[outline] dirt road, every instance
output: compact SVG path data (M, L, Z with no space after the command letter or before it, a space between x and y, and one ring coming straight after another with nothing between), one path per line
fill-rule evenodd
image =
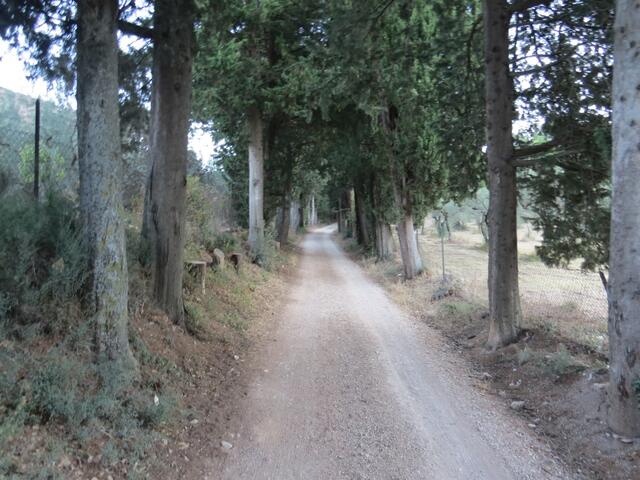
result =
M557 463L521 420L511 415L506 406L483 394L473 386L469 371L435 332L417 320L407 318L387 297L381 288L371 282L334 242L330 227L308 234L302 243L303 255L290 299L272 339L254 361L260 367L240 408L243 413L237 432L229 432L227 439L233 444L222 465L211 472L210 478L241 479L465 479L532 479L571 478Z

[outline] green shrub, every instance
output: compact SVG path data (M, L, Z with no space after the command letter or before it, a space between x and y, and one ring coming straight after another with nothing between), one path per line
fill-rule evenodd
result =
M29 405L31 412L41 418L43 422L52 421L68 424L73 428L77 428L83 424L92 413L92 405L84 397L80 383L88 374L87 367L80 362L55 355L51 355L34 374L31 382L32 398Z
M517 356L516 354L517 360L519 365L523 365L531 361L533 357L534 356L532 351L526 346L522 349L517 351Z
M3 293L0 299L0 320L5 320L13 314L21 313L20 320L24 323L38 318L44 305L50 302L64 304L78 293L86 277L86 258L82 249L77 217L77 210L69 200L58 194L51 193L39 204L30 197L20 193L2 197L0 204L0 225L11 225L11 228L0 229L0 263L3 267L0 271L0 289ZM21 312L17 311L20 306Z
M226 253L240 250L240 242L238 238L233 233L229 232L222 232L215 235L206 242L205 246L207 250L212 251L216 248L221 250Z
M187 332L199 339L205 339L206 337L205 315L201 307L194 303L189 302L185 302L185 309L186 313L185 318L185 325Z
M452 299L447 301L440 304L441 311L447 316L464 317L472 315L474 311L476 311L478 307L477 305L467 301L459 299Z
M139 394L134 396L131 402L132 409L135 413L137 418L142 426L146 428L157 428L171 419L172 416L177 407L174 397L168 394L159 395L143 395Z
M564 344L559 344L557 351L547 357L547 361L546 366L549 372L550 373L558 376L562 376L572 372L583 370L586 366L579 362L578 362L569 351Z

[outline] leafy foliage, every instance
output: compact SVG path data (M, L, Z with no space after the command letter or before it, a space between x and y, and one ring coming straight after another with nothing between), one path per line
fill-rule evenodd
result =
M515 17L514 26L517 30L512 57L518 78L518 103L523 117L533 122L531 131L522 133L524 137L538 141L551 140L558 146L539 156L520 175L521 184L531 193L529 205L536 215L531 220L543 234L543 243L538 252L543 260L550 265L562 265L581 258L583 268L593 270L607 265L610 217L610 175L611 147L610 92L612 65L613 2L609 0L584 0L573 2L556 0L547 7L530 10Z

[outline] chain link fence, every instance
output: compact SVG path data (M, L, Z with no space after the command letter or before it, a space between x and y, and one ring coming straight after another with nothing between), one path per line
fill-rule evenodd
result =
M78 178L75 116L74 112L66 111L62 114L53 110L52 106L46 104L36 122L37 101L26 100L27 97L11 97L7 91L2 91L0 98L3 116L0 122L0 192L19 189L33 192L36 183L41 197L52 189L71 194L77 191Z
M554 330L599 349L603 349L606 341L607 316L608 304L605 290L598 273L580 271L578 264L563 268L546 267L535 254L535 246L540 242L535 233L525 225L519 230L519 284L524 321L534 323ZM476 225L464 226L463 230L449 232L437 226L437 219L427 223L424 230L418 236L426 268L435 277L444 274L458 284L464 296L475 303L488 304L488 249L483 236Z

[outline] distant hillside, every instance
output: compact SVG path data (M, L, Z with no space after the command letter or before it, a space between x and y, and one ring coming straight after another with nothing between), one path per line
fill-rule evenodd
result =
M35 103L36 99L0 87L0 134L4 140L15 141L10 135L12 133L22 136L27 134L33 136L34 129ZM54 102L41 101L41 130L43 138L50 138L56 142L68 143L74 135L75 129L76 115L73 110L57 106Z

